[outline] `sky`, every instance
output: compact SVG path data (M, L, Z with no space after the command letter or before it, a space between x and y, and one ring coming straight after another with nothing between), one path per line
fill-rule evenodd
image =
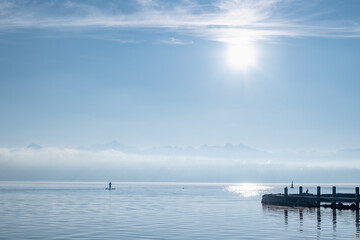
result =
M266 153L281 152L324 152L333 154L344 149L360 149L360 3L356 0L311 1L269 0L265 1L233 0L198 1L194 0L165 1L159 0L109 1L16 1L0 0L0 164L6 165L13 160L23 167L22 161L28 157L32 167L32 160L40 158L60 162L64 160L53 155L67 156L71 153L77 153L66 159L89 158L88 153L78 153L80 146L89 146L115 141L144 150L162 146L189 147L198 148L203 145L218 146L242 144ZM164 167L156 157L143 156L143 152L137 157ZM0 179L17 179L20 173L5 175L2 171ZM26 148L32 142L44 147L37 150ZM229 170L231 165L219 159L217 163ZM135 173L129 179L141 180L141 171ZM358 156L351 159L359 170ZM189 177L195 181L210 179ZM179 175L175 180L188 179ZM234 161L244 158L231 156ZM253 162L251 157L244 165ZM210 180L227 180L221 177ZM28 179L37 179L34 174ZM155 180L151 176L145 180Z

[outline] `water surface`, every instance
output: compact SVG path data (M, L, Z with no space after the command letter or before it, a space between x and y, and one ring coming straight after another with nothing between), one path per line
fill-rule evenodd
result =
M276 208L261 206L261 194L282 192L285 184L237 184L233 183L225 184L155 183L112 183L116 190L112 191L106 191L107 183L99 183L9 182L0 182L0 239L356 239L360 238L359 216L357 212L348 210ZM338 185L337 192L354 192L355 185ZM316 193L316 184L304 185L304 191L308 188L310 192ZM322 193L331 193L331 185L322 185ZM290 193L298 191L291 188Z

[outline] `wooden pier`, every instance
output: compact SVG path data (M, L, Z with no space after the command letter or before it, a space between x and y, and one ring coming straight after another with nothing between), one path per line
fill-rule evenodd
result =
M332 194L321 194L321 188L319 185L317 188L317 194L303 193L303 187L300 185L298 194L288 194L288 187L284 187L284 194L266 194L262 196L262 204L267 205L285 206L294 207L329 207L333 209L344 209L359 210L359 187L355 187L355 193L337 193L335 185L332 188Z

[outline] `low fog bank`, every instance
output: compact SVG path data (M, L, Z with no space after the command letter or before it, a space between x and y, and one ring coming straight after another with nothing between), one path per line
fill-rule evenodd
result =
M306 152L290 153L285 152L269 153L248 148L244 145L208 146L184 149L172 147L164 147L141 151L134 148L128 149L123 146L121 150L114 147L103 147L99 145L95 149L82 147L76 149L64 148L44 148L35 144L31 144L26 148L11 149L7 148L0 148L0 180L62 181L168 181L195 182L288 182L292 180L299 182L358 182L360 171L360 151L354 150L343 150L332 153Z

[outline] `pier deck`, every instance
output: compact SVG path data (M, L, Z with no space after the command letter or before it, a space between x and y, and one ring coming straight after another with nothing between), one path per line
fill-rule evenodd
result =
M330 207L334 209L344 209L359 210L359 187L355 188L355 194L347 193L336 193L336 187L333 187L333 194L321 194L321 189L318 185L317 190L317 194L303 193L302 191L302 187L299 187L299 194L288 194L288 190L286 186L284 189L284 194L266 194L262 196L262 204L267 205L287 206L292 207L319 207L321 206L326 207ZM332 203L330 204L325 204L321 205L321 203ZM344 204L342 203L352 203L350 204Z

